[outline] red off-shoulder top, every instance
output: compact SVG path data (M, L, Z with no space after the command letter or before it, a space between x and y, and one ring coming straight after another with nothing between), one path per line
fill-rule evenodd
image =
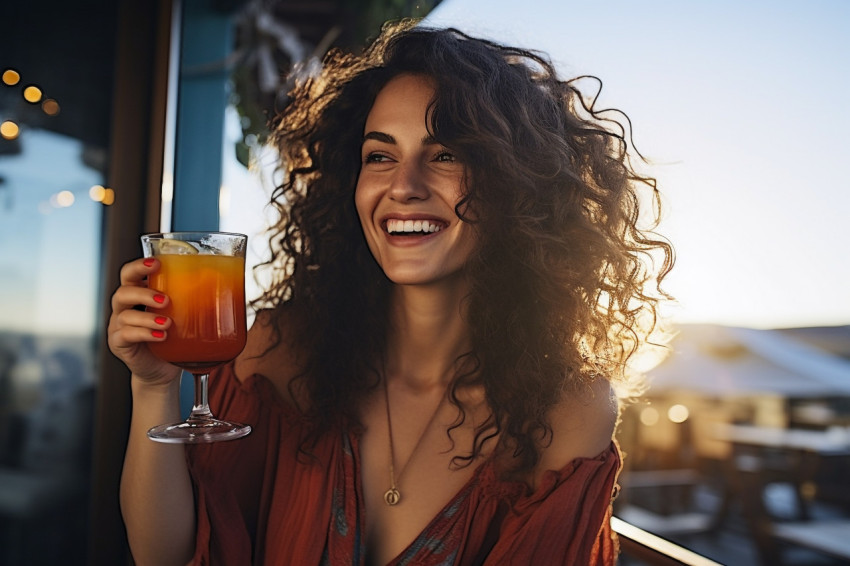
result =
M254 430L244 439L187 447L187 456L195 490L197 510L196 566L301 565L365 565L364 512L357 433L341 430L324 435L307 456L297 453L306 425L296 410L281 399L271 382L257 374L240 383L229 363L210 377L210 404L219 417L250 424ZM560 470L549 471L533 494L520 482L502 481L497 477L493 460L484 461L467 483L406 550L389 564L393 566L480 565L614 565L619 547L610 526L611 504L621 463L619 448L614 441L599 457L576 459Z

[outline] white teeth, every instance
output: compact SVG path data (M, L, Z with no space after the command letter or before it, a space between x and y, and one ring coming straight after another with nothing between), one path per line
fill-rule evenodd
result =
M441 230L443 226L424 220L407 220L391 219L386 222L388 232L392 234L399 233L433 233Z

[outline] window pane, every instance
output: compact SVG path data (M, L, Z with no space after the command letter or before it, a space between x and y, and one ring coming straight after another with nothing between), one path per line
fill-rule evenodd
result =
M95 361L101 346L99 322L103 210L114 200L114 192L105 186L112 79L114 8L104 1L82 14L74 5L17 3L11 25L3 27L0 96L0 342L0 564L83 564L85 553L95 385Z

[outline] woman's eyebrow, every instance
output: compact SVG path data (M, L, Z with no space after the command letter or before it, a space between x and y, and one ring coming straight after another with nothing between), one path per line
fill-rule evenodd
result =
M382 132L374 131L370 131L363 136L363 141L371 140L375 140L381 142L391 144L396 144L396 141L394 137L388 134Z
M372 140L395 145L397 142L395 138L391 135L383 132L375 131L369 131L363 137L363 141ZM432 135L427 135L422 138L421 143L423 146L434 145L439 145L439 143Z

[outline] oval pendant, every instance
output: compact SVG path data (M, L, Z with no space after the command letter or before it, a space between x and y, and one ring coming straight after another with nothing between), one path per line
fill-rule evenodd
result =
M397 488L392 487L386 491L384 495L384 499L387 505L394 506L398 504L400 500L400 494Z

